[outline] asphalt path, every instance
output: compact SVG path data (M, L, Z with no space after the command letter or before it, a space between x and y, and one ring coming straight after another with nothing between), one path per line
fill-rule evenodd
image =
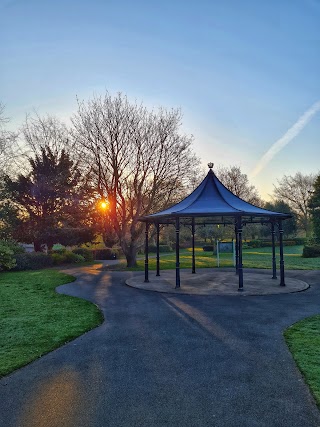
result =
M160 294L128 287L123 282L134 273L101 271L85 268L68 270L78 277L78 281L59 287L59 292L87 299L98 305L106 318L102 325L1 380L0 385L0 427L84 427L169 426L194 427L198 426L249 427L320 427L320 414L287 348L282 334L286 327L303 318L320 312L320 272L289 272L288 275L308 282L312 286L307 291L291 294L260 296L207 296Z

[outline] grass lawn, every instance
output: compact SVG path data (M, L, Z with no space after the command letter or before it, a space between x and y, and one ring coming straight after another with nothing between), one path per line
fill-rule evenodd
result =
M1 301L0 312L0 376L8 374L16 369L25 365L102 323L103 317L98 308L92 303L73 297L57 294L54 289L59 285L74 281L74 277L52 269L48 270L17 272L0 272L0 297Z
M301 254L304 246L288 246L284 248L285 269L306 269L304 270L320 269L320 258L302 258ZM272 268L271 260L272 248L267 247L255 249L243 249L243 264L244 268ZM205 252L200 248L196 248L196 268L209 267L217 267L217 257L210 252ZM160 269L175 269L175 253L160 254ZM191 248L180 251L180 268L191 268L192 258ZM220 267L233 267L232 253L220 254ZM149 270L156 270L156 263L155 254L150 254L149 261ZM112 269L121 270L126 270L126 261L122 259L119 264L111 267ZM138 259L138 267L129 270L139 271L144 269L144 259ZM277 268L279 268L279 248L276 248L277 258Z
M284 334L287 344L294 358L298 367L302 373L314 396L318 406L320 409L320 329L320 315L316 315L298 322L287 329Z

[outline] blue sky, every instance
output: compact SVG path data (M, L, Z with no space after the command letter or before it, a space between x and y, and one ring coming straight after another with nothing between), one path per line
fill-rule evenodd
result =
M151 107L181 107L184 114L183 130L195 136L194 148L204 163L212 161L217 165L238 165L249 175L264 154L320 97L320 0L272 0L267 2L244 0L160 0L105 0L77 1L0 0L0 34L1 38L0 99L6 106L6 114L12 118L11 127L19 126L27 112L37 111L40 115L47 113L66 119L76 110L76 96L86 100L94 93L114 92L121 91ZM320 112L318 112L293 140L285 146L261 172L251 180L263 197L272 192L273 184L285 174L319 172L320 144Z

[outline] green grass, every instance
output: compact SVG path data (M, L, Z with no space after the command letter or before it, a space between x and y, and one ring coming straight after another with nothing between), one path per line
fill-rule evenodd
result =
M75 277L53 270L48 270L17 272L1 272L0 277L0 297L1 301L0 314L0 376L8 374L16 369L25 365L91 329L99 325L103 320L102 314L94 304L80 299L55 293L55 287L73 281Z
M288 346L298 367L302 373L314 396L318 406L320 409L320 315L317 315L298 322L287 329L284 333L285 338Z
M320 258L302 258L301 254L304 246L289 246L284 248L285 269L298 269L305 270L320 269ZM267 247L255 249L243 249L243 264L244 268L272 268L271 260L272 248ZM211 267L217 267L217 257L210 252L205 252L200 248L196 248L196 268ZM175 268L175 253L160 254L160 267L162 270ZM180 268L191 268L192 258L191 249L185 249L180 251ZM220 267L233 267L232 253L220 254ZM111 267L112 269L121 270L125 270L126 266L125 259L117 265ZM138 267L129 270L140 271L144 269L144 259L138 259ZM155 258L149 258L149 270L156 270L156 262ZM279 269L279 248L276 248L277 258L277 266Z

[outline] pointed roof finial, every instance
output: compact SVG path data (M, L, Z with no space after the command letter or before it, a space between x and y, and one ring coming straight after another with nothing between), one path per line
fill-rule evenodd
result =
M209 169L212 169L214 165L214 163L210 162L208 164Z

